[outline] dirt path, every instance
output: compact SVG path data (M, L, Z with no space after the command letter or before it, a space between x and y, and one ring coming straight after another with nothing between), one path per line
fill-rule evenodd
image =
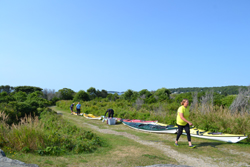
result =
M209 157L204 157L199 155L198 158L187 154L180 153L169 146L164 144L160 142L155 142L143 140L136 136L132 134L125 132L118 132L114 130L108 129L101 129L97 126L85 122L81 122L82 124L86 126L86 125L92 129L101 133L117 135L120 135L126 137L139 143L147 146L151 146L152 148L157 149L163 151L165 155L174 159L180 164L183 165L198 167L202 166L203 167L208 167L233 166L231 167L240 166L248 166L248 164L244 163L231 163L223 162L218 159L219 162L214 162L214 159L213 159ZM78 118L74 117L68 117L66 118L74 120ZM63 113L61 111L57 110L55 110L59 113Z

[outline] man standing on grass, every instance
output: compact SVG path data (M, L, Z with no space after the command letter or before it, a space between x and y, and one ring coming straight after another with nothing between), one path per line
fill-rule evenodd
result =
M70 107L71 112L71 116L73 114L73 110L74 104L73 102Z
M79 101L77 105L76 104L77 115L80 115L81 105Z

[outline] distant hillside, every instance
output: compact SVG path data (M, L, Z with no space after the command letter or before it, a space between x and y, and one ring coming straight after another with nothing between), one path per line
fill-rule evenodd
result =
M238 94L239 89L242 88L247 89L247 86L224 86L222 87L192 87L182 88L178 88L168 89L172 92L171 93L175 94L176 92L176 94L190 92L198 92L203 91L208 92L206 91L210 91L214 90L213 91L221 94L230 95Z

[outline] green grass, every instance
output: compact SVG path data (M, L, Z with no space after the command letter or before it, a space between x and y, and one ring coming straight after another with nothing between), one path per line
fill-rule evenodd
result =
M126 131L126 127L122 125L114 126L108 126L108 125L96 120L88 120L82 117L73 116L67 111L63 111L63 118L68 120L72 125L76 125L80 128L85 130L89 130L95 133L103 140L105 144L92 153L86 153L76 154L70 153L60 156L52 156L44 155L46 156L41 156L37 154L17 152L14 154L7 153L7 156L10 156L10 158L17 159L24 162L28 163L37 164L41 167L46 166L126 166L142 166L156 164L178 164L175 160L164 155L162 151L156 150L152 150L152 147L146 146L138 143L133 140L127 138L119 135L105 134L99 132L94 130L90 127L82 123L93 123L93 125L98 125L98 127L103 127L104 129L113 128L124 128ZM144 155L151 155L149 157ZM112 159L108 158L112 156ZM129 134L130 128L128 132Z
M118 132L125 132L136 136L141 140L151 142L160 143L170 147L180 153L189 155L193 157L206 157L210 160L216 163L222 162L233 163L240 162L250 164L250 159L240 153L250 154L250 144L246 142L241 142L233 144L211 140L196 138L192 137L192 143L197 147L194 149L189 149L187 139L185 135L180 136L179 147L175 147L173 144L177 135L173 134L160 134L146 133L134 130L122 124L114 126L110 126L98 120L90 120L80 117L70 115L70 111L52 107L56 110L60 110L63 114L62 117L68 121L73 125L76 125L80 128L94 132L103 140L105 144L92 153L84 154L85 153L77 154L69 153L62 156L40 156L36 154L18 152L12 153L6 152L7 156L11 158L20 160L29 163L37 164L42 167L45 166L126 166L143 166L157 164L179 164L176 160L167 156L161 151L149 146L143 145L135 141L120 135L104 134L94 129L89 124L96 126L101 129L109 129ZM107 158L111 155L112 159Z

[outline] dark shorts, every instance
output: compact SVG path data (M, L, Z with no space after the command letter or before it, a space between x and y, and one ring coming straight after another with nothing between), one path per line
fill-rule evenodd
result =
M80 109L77 109L77 114L80 114Z
M113 119L113 113L109 113L108 116L108 117L112 117Z
M73 108L70 108L71 111L73 111Z

